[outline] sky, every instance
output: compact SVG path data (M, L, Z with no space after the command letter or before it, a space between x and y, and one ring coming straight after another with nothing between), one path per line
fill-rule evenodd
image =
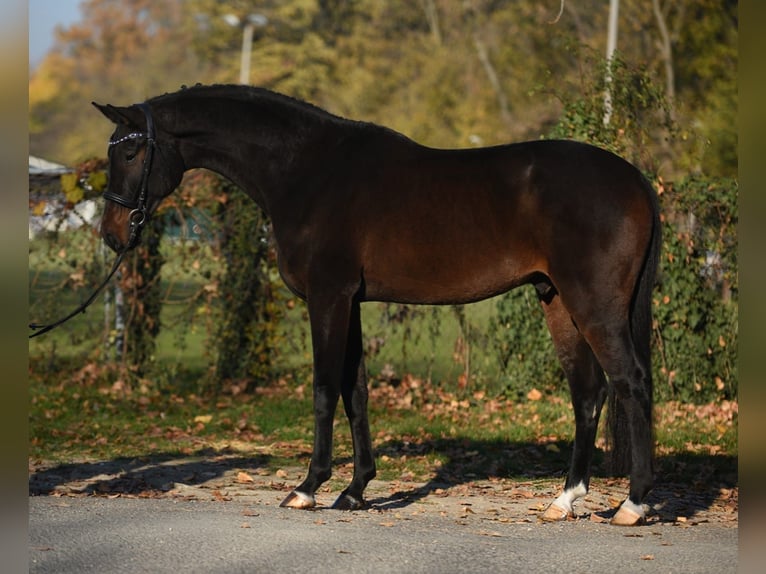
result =
M29 16L29 62L30 68L36 67L54 43L54 30L58 25L66 27L80 20L81 15L79 7L82 0L28 0Z

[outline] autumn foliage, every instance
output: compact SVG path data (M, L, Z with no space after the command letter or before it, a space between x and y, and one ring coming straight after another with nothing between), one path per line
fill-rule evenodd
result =
M98 196L106 182L103 157L111 128L89 102L128 104L193 83L233 82L238 78L242 30L226 23L223 15L258 12L268 20L255 31L250 82L311 101L338 114L391 126L430 146L465 147L544 137L569 137L597 143L624 155L648 173L661 198L665 231L662 267L655 295L654 362L657 399L702 403L738 399L737 350L738 329L736 131L737 3L707 0L659 1L659 13L625 1L620 12L619 57L612 63L614 111L610 125L603 125L604 45L607 14L605 2L565 2L561 18L555 19L560 3L435 0L378 2L310 1L261 2L85 0L80 23L58 31L56 46L31 74L29 86L30 153L78 167L60 179L65 208ZM194 172L161 207L144 246L126 268L122 279L128 322L121 361L135 385L148 378L161 388L191 378L195 390L238 392L275 380L287 370L308 377L310 355L301 304L283 290L275 269L267 222L231 186L208 173ZM496 300L482 317L471 308L417 309L400 306L373 308L365 326L372 377L394 383L412 372L428 380L524 400L533 387L548 398L566 389L533 293L520 290ZM110 264L93 229L75 233L53 232L30 246L30 297L34 319L57 315L64 304L84 297ZM114 361L116 329L97 309L75 329L38 346L32 353L31 368L55 374L73 356L102 365ZM45 213L47 200L36 198L30 209L33 216Z

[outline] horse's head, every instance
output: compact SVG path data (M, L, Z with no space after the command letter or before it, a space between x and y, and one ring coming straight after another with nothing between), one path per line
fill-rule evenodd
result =
M101 224L101 234L106 243L114 250L120 252L134 247L146 219L155 211L161 200L172 192L179 184L184 171L183 161L172 140L160 141L149 105L143 104L127 107L103 106L93 102L94 106L117 126L109 141L109 180L107 189L104 193L106 204Z

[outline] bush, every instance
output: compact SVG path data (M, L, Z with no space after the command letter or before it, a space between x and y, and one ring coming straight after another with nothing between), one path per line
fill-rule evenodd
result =
M659 191L664 229L661 270L654 295L653 354L656 399L701 402L737 398L737 339L738 317L737 247L737 181L689 175L669 184L652 173L658 164L649 149L673 150L655 143L674 134L663 96L644 71L633 69L618 59L612 64L612 114L610 123L604 125L604 66L592 62L579 90L563 91L580 95L574 100L560 94L564 108L561 118L549 135L587 141L617 152L643 169ZM213 376L208 389L218 390L227 382L250 387L273 380L281 369L306 369L310 361L305 310L288 313L279 295L285 292L276 272L273 251L267 241L267 220L253 202L232 185L205 173L188 175L182 188L164 203L169 213L173 208L181 222L201 216L208 235L197 241L179 243L174 258L184 251L205 252L190 265L175 266L175 273L197 273L188 304L174 328L181 343L203 317L207 319L207 336L202 353ZM535 292L528 286L496 298L493 314L478 306L423 309L397 305L370 306L381 320L366 322L368 366L377 361L376 369L401 376L414 369L417 375L472 384L517 398L532 388L555 393L566 387ZM63 294L75 299L103 276L104 261L93 236L80 232L64 237L67 243L30 253L30 287L49 285L34 292L34 315L55 316ZM135 349L127 353L129 362L149 366L159 326L159 309L168 299L157 290L161 260L157 255L158 238L147 233L144 244L151 253L136 259L138 288L132 297L134 323L127 333ZM71 352L77 346L89 349L87 359L110 361L109 353L93 353L99 338L107 340L109 327L93 321L67 338L51 339L47 358L31 355L31 363L54 365L57 339ZM71 201L86 196L78 186L98 192L106 178L78 173L64 189ZM32 267L39 264L52 270L38 275Z
M647 174L660 195L663 242L661 268L654 295L653 348L653 372L656 399L701 402L737 398L737 331L738 327L737 240L737 182L731 179L709 178L699 175L682 178L675 184L664 183L658 176ZM610 123L604 124L604 66L591 65L588 69L597 71L585 80L578 99L563 100L564 113L550 135L593 143L626 157L646 170L652 170L657 163L649 152L649 142L673 134L665 99L644 71L633 69L617 58L612 65L612 114ZM509 393L519 394L534 385L558 389L562 383L562 375L534 293L529 287L500 297L497 303L497 316L492 324L495 346Z
M525 286L498 297L496 305L496 313L489 325L489 330L500 369L506 394L511 398L521 398L532 388L554 392L566 387L563 370L559 364L537 295L532 286Z
M655 399L701 403L738 398L737 360L738 318L737 243L737 184L735 180L692 177L674 185L659 183L664 238L660 271L653 298L653 368ZM496 314L490 326L498 361L504 375L504 386L511 396L521 396L533 386L541 390L563 388L563 376L533 287L525 287L499 297L496 304Z
M664 224L664 240L659 285L654 297L654 360L655 394L659 400L674 399L695 402L737 398L738 283L737 272L737 182L733 180L692 177L673 185L659 185Z
M221 313L214 339L217 355L214 385L218 388L222 385L233 383L250 391L259 384L271 382L276 359L278 323L281 317L280 307L275 304L275 293L270 276L276 262L270 256L268 219L261 209L239 189L227 182L222 182L222 188L227 194L227 200L221 209L220 226L220 248L223 256L224 266L219 289Z

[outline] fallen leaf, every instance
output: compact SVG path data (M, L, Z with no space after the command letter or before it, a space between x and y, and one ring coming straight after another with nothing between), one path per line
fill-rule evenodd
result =
M222 502L226 501L230 501L233 499L229 496L225 495L219 490L214 490L211 494L217 501Z
M236 482L239 483L252 483L254 482L254 478L246 472L242 471L239 471L236 477Z
M647 555L643 555L639 558L642 560L654 560L654 555L648 554Z
M212 415L199 415L194 418L194 422L197 423L208 424L212 419Z
M527 399L533 401L537 401L541 399L543 395L540 391L535 388L534 388L527 393Z
M520 497L526 499L530 499L535 497L535 493L530 490L520 490L515 488L511 490L511 497Z
M619 507L622 503L622 499L616 498L610 495L607 499L609 504L611 508L615 508Z

